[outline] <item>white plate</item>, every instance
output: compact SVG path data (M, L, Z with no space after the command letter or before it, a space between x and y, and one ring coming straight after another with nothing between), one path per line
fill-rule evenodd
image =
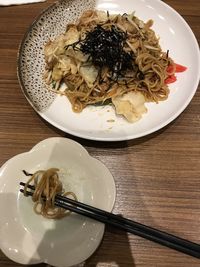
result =
M163 127L168 124L178 116L187 106L194 95L198 85L200 74L200 58L198 45L194 35L185 20L174 10L166 4L158 0L97 0L84 0L80 2L79 0L71 0L67 1L62 1L58 4L51 7L40 16L35 21L23 40L19 55L19 65L18 72L23 91L30 103L43 118L51 124L60 129L73 135L94 140L115 141L133 139L149 134ZM170 94L168 99L158 104L154 103L147 104L148 111L141 120L133 124L129 123L120 116L116 116L112 107L91 107L85 108L83 112L79 114L73 113L69 101L64 97L59 96L53 101L54 96L49 94L47 98L44 92L45 85L42 79L42 74L44 66L44 59L43 50L44 44L49 38L53 38L65 30L66 24L78 17L82 11L92 7L102 10L108 10L112 13L120 13L136 11L136 15L143 20L153 19L154 23L153 28L158 36L160 36L160 43L164 52L169 49L171 57L178 63L188 67L187 71L178 75L178 81L170 86ZM44 110L40 108L46 105L49 107ZM46 104L44 99L48 100Z
M57 167L65 170L66 173L63 179L65 189L73 191L77 196L79 201L89 204L107 211L111 211L113 207L115 199L115 186L113 178L111 174L105 166L99 161L91 157L83 147L77 143L68 139L55 137L47 139L39 143L28 152L16 156L5 163L0 170L0 249L13 261L23 264L34 264L44 262L54 266L63 267L71 266L82 262L88 258L97 248L102 238L104 231L104 224L95 221L73 213L73 214L60 220L52 220L46 219L34 213L31 198L25 198L19 191L19 181L27 181L27 177L22 172L23 169L32 172L41 169L46 169L52 167Z

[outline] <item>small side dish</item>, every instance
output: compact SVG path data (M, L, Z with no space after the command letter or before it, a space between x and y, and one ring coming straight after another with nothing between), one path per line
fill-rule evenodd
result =
M111 173L101 162L91 157L85 149L78 143L66 138L54 137L43 140L36 145L29 151L17 155L6 162L0 169L0 211L1 215L0 220L0 248L5 255L12 260L18 263L28 265L36 264L44 262L49 265L58 267L65 266L67 267L76 265L86 260L96 250L99 245L104 233L104 224L77 214L73 212L68 216L61 219L49 219L49 217L56 211L55 215L64 215L63 212L58 214L56 210L50 210L53 203L54 190L61 191L60 180L64 189L76 194L78 201L110 212L114 204L116 191L114 181ZM40 216L34 212L31 197L25 198L20 191L20 183L34 185L32 178L35 178L36 193L38 196L35 203L40 200L40 194L44 194L48 198L48 202L44 202L43 210L40 209L40 204L37 205L37 211L42 211L45 216ZM34 175L29 177L21 173L24 169ZM37 170L39 170L46 170L43 172ZM59 182L57 176L59 173ZM32 191L28 189L29 194Z
M45 55L46 69L44 77L49 89L59 94L67 96L72 106L73 112L81 112L87 105L112 104L117 114L121 114L130 122L134 122L142 118L142 115L148 110L145 106L145 102L157 102L168 99L169 89L168 84L176 81L175 71L185 71L186 67L174 63L170 56L169 50L165 52L161 49L158 38L152 29L153 21L150 19L145 23L133 14L118 14L110 15L109 12L90 10L84 12L76 23L67 25L66 32L45 45Z

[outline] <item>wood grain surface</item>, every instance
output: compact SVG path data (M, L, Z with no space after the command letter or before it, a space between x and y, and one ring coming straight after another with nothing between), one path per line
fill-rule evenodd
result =
M195 242L200 243L200 92L199 88L190 104L182 114L172 123L163 129L146 137L126 142L109 143L88 141L70 136L51 126L38 116L28 103L22 93L17 79L16 68L16 61L19 44L29 25L37 15L53 1L48 1L43 3L6 7L0 7L0 165L15 155L26 151L43 139L55 136L64 136L75 140L82 144L92 156L103 162L111 171L115 179L117 190L117 194L114 212L151 226L177 235ZM97 250L86 262L83 266L113 267L117 266L124 267L136 267L140 266L147 267L195 267L200 266L200 260L185 255L143 239L108 227L101 244ZM185 1L175 0L166 0L166 2L181 14L188 23L200 42L200 1L196 0ZM15 267L20 265L10 260L0 251L0 267L6 266ZM44 263L37 266L46 266Z

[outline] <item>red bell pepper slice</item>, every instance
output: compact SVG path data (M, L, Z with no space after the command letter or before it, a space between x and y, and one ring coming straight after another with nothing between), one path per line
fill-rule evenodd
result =
M168 72L166 73L170 73L169 74L174 72L174 66L173 65L169 65L166 70ZM175 68L175 70L176 70L176 69Z
M174 83L177 79L175 75L173 75L169 76L169 77L165 79L165 84L167 84Z
M182 65L178 64L175 63L175 70L174 70L174 66L172 65L170 65L168 66L166 71L168 71L166 72L170 74L174 72L172 71L175 71L175 73L182 72L183 72L187 70L187 67L186 67Z
M175 64L176 68L175 72L178 73L179 72L183 72L187 70L187 67L184 66L179 64Z

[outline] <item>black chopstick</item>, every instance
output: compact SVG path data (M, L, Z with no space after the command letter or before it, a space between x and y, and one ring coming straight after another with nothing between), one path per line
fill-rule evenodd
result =
M87 217L94 219L103 223L111 225L126 231L155 242L168 247L184 253L195 257L200 259L200 245L167 233L133 221L122 217L88 205L59 195L57 195L55 199L55 205L74 212ZM34 191L35 187L29 185L28 188ZM27 193L32 196L33 192L32 191ZM20 183L20 185L24 186L24 183ZM19 191L24 192L22 189Z

